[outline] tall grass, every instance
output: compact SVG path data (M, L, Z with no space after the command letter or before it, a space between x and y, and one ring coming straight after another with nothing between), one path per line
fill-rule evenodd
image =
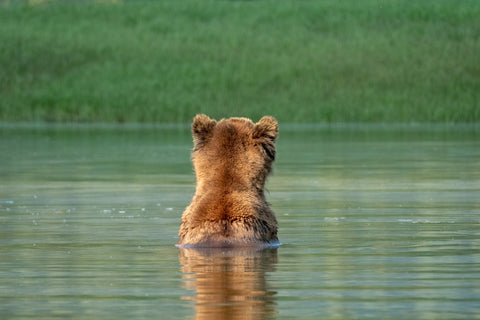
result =
M264 114L271 114L285 122L480 122L480 1L428 0L418 1L384 0L300 1L296 0L258 1L169 0L163 1L126 1L116 4L69 1L55 1L34 5L12 2L0 5L0 121L159 122L189 122L195 113L203 112L217 118L240 115L257 119Z

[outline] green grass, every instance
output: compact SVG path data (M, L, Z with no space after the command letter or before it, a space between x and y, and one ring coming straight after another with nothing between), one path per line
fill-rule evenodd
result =
M187 0L153 1L127 1L117 4L71 1L54 1L30 6L25 2L0 0L0 121L107 122L189 122L196 113L202 112L217 118L239 115L256 119L265 114L272 114L283 122L480 122L480 2L476 0L432 0L414 1L392 0L350 0L328 1L315 0L239 1Z

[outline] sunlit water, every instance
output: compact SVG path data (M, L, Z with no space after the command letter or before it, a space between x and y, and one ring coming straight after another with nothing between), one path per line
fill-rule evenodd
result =
M5 124L0 127L0 319L48 319L57 318L90 319L459 319L479 319L480 315L480 136L477 126L281 126L273 175L269 179L267 197L278 217L281 247L273 250L198 251L175 248L181 214L194 192L194 177L190 161L191 138L187 127L111 126L14 126Z

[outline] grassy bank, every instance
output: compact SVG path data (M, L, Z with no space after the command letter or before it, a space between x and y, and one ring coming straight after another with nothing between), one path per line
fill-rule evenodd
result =
M175 1L126 1L113 4L69 1L32 5L12 1L0 3L0 121L159 122L189 122L195 113L203 112L215 117L241 115L256 118L269 113L285 122L479 122L480 115L480 3L476 0L387 1L383 0L303 1L205 1L179 0Z

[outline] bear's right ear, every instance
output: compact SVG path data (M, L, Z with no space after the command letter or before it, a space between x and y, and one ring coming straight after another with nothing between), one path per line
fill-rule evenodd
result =
M278 135L278 122L274 117L270 116L263 116L256 125L255 124L252 136L255 139L259 139L264 151L266 156L272 161L275 159L275 140Z
M254 128L253 137L257 139L263 137L269 138L271 141L275 141L278 135L278 123L276 119L274 117L270 116L263 116L255 126Z
M216 121L203 114L199 114L194 117L192 125L192 131L194 146L194 150L198 149L205 145L211 137L213 133L213 130L216 125Z

